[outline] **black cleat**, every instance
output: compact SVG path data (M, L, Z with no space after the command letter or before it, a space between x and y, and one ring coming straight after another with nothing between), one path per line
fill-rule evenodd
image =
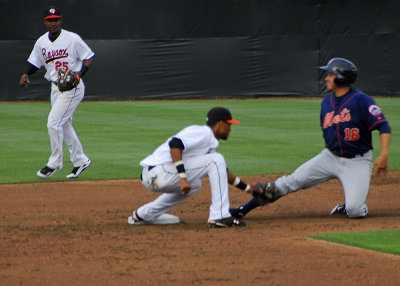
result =
M337 213L340 214L346 214L346 208L345 204L339 204L332 208L332 209L330 214L332 215Z
M246 215L243 211L244 206L243 205L236 208L230 208L229 211L232 217L237 219L241 219Z
M230 218L227 218L211 221L208 222L208 226L211 228L217 228L236 227L241 227L246 226L246 223L238 219L232 217L228 217Z

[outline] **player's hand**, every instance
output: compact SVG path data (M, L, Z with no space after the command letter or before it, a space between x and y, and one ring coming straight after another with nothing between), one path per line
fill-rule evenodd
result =
M20 79L20 83L19 81L20 86L25 87L27 87L30 82L29 77L27 74L23 74L21 78Z
M191 189L191 185L187 179L185 178L180 178L181 194L183 195L187 195L188 193Z
M372 167L377 169L376 170L374 174L376 176L378 176L385 175L387 171L388 165L388 156L379 155L376 159Z

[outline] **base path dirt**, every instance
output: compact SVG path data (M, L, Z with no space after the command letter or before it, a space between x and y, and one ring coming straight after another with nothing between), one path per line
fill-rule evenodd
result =
M392 171L384 178L373 178L368 203L370 212L367 218L352 220L340 215L330 216L329 212L334 205L343 201L343 194L340 183L335 180L287 196L270 205L255 210L246 217L247 228L211 229L206 226L210 201L209 186L206 179L201 191L171 211L182 219L182 224L166 226L131 226L127 224L127 218L133 209L153 199L157 196L145 189L138 180L51 182L28 184L0 185L0 285L241 285L400 285L400 256L311 239L312 234L391 229L400 229L400 171ZM231 205L235 207L249 200L250 196L234 188L230 188ZM279 176L264 176L243 177L248 183L256 180L271 181Z

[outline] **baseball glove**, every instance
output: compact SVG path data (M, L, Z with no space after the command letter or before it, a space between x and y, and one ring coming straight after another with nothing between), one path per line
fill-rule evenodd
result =
M80 78L78 74L71 71L59 70L58 73L57 85L60 92L63 92L71 90L76 87L79 83L80 82Z
M273 202L273 201L277 200L280 196L278 193L274 183L266 182L256 182L252 184L252 188L253 192L252 193L253 197L258 204L260 205L264 205L267 203Z

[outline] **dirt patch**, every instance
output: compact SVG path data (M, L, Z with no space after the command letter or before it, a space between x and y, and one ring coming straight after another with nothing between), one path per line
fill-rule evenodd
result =
M387 254L310 239L309 235L321 233L391 229L400 229L400 171L391 171L386 178L373 178L368 203L370 212L367 218L351 220L341 216L330 216L329 211L334 205L343 201L343 194L339 182L334 180L316 187L287 196L270 205L254 210L246 219L247 227L230 229L209 229L206 225L210 197L209 186L206 180L201 191L171 211L183 220L180 225L166 226L127 226L127 217L133 209L157 197L146 189L136 180L93 181L0 185L0 285L400 285L400 256ZM231 205L236 206L250 199L249 195L232 188L230 192ZM265 176L245 177L248 182L256 180L271 181L279 176Z

